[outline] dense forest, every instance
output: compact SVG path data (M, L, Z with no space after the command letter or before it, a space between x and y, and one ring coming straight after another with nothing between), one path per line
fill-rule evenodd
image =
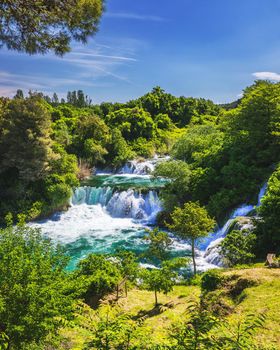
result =
M142 97L125 103L102 103L96 106L81 90L69 92L66 99L59 100L56 93L51 97L32 91L26 97L20 89L13 98L0 98L0 214L2 226L0 248L0 349L72 349L70 331L83 338L81 349L275 349L270 343L255 344L254 333L264 327L265 317L260 313L253 316L247 315L240 324L227 317L232 314L243 296L244 289L255 285L251 278L212 270L196 276L182 276L181 268L191 263L189 258L174 258L170 253L171 239L165 231L167 227L181 238L191 240L194 272L196 274L195 241L207 235L216 223L223 223L233 208L239 204L255 201L261 186L268 181L267 191L257 212L253 232L246 233L233 229L222 242L221 253L231 267L263 261L267 253L280 254L280 238L279 224L280 206L280 110L280 85L266 81L258 81L244 90L242 100L226 106L218 105L209 100L174 96L157 87ZM44 237L39 230L28 227L25 222L48 216L57 211L67 209L72 190L97 168L119 169L127 160L149 158L155 155L171 155L169 160L160 162L153 173L153 177L164 177L170 180L161 192L164 210L158 214L157 223L163 230L156 228L146 234L147 249L140 258L130 251L118 250L112 255L92 254L80 261L75 271L67 272L68 257L63 249ZM175 317L172 324L165 329L164 341L150 335L151 330L145 321L149 313L132 315L118 304L119 293L115 301L110 299L117 286L124 286L125 293L154 293L155 305L150 312L155 316L175 307L172 303L161 304L158 298L165 298L164 294L177 292L183 287L195 296L182 320ZM157 269L142 269L140 263L143 259L147 263L157 262ZM177 301L179 294L172 294Z
M181 97L177 98L157 87L148 94L124 104L116 103L103 103L94 106L88 97L81 91L68 92L66 100L60 101L55 93L52 98L42 94L30 92L26 98L20 90L13 99L1 98L0 141L0 187L2 198L0 206L0 212L2 223L6 214L10 212L15 215L25 213L29 219L45 216L66 207L71 194L71 189L78 185L79 181L95 167L109 166L117 169L128 160L139 157L152 157L155 153L172 155L172 159L158 166L154 175L167 177L173 180L162 193L166 212L160 214L159 221L168 220L168 215L177 205L181 206L187 201L199 201L218 222L223 222L227 214L238 204L249 201L256 196L261 185L270 178L268 192L261 209L263 220L258 231L261 241L259 248L265 254L267 250L279 250L277 219L277 191L274 186L278 178L279 146L279 115L278 106L280 95L280 85L258 80L255 84L245 89L243 98L236 108L227 110L207 100Z

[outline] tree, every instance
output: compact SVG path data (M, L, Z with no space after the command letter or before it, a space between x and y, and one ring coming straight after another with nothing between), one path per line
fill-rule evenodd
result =
M12 226L11 217L8 217L8 227L0 230L0 335L3 331L7 337L3 340L8 344L8 349L14 350L23 349L25 345L35 342L36 344L45 339L49 333L55 334L58 330L61 324L61 318L68 317L72 307L72 296L66 292L67 284L67 276L64 270L68 262L68 258L63 253L60 248L54 245L42 236L39 230L25 226L21 220L18 226Z
M50 137L51 131L51 117L44 100L37 96L33 96L25 99L15 99L11 100L0 122L0 174L13 169L13 176L17 171L21 180L29 181L43 177L48 170L49 162L54 156L51 148L52 142Z
M227 265L232 266L239 264L246 264L252 262L255 256L253 252L255 247L256 239L256 235L251 232L233 230L225 237L221 243L221 253Z
M16 96L15 94L14 98L18 98L23 99L24 97L23 91L20 89L19 88L16 92Z
M162 262L162 268L156 268L148 270L149 269L143 269L142 273L143 285L144 288L151 291L154 291L155 299L155 306L159 305L158 304L158 292L162 292L166 294L171 291L172 291L178 277L178 270L186 264L186 259L182 258L176 258L171 260Z
M176 207L171 214L172 223L167 226L174 231L179 238L188 240L191 245L191 252L193 263L194 274L196 274L195 247L195 246L199 239L206 237L209 233L215 226L215 221L211 218L209 216L206 209L200 206L198 202L186 202L183 208Z
M153 174L155 176L164 177L170 179L170 181L165 187L162 191L162 195L165 209L171 211L173 210L175 206L179 204L181 206L188 200L190 200L190 192L191 174L191 170L188 164L183 161L179 160L171 160L164 162L160 162L157 166Z
M112 127L117 127L122 133L123 137L127 140L131 141L136 139L142 137L148 140L153 138L155 130L155 124L149 113L141 108L123 108L110 113L106 116L105 120L108 125Z
M255 232L257 236L256 249L258 256L265 258L268 253L280 254L280 228L279 224L280 210L280 166L278 166L269 179L267 191L261 202L261 206L259 207L258 212L260 219L256 221L256 228Z
M62 55L70 51L70 45L71 39L85 43L90 35L91 36L97 31L99 20L103 11L103 0L72 0L54 1L44 0L39 2L14 0L1 2L0 7L0 45L6 45L8 49L24 52L31 54L53 52L58 55Z
M123 278L121 271L116 261L108 256L105 255L89 254L86 259L80 261L76 270L74 274L74 279L76 279L80 289L80 296L82 296L89 305L93 306L97 306L101 298L107 294L111 292L115 291L117 285Z
M148 243L148 248L146 252L145 251L144 256L151 260L157 259L157 260L161 262L165 260L169 257L170 249L173 242L166 232L159 231L159 228L155 228L154 230L147 230L148 234L148 235L144 236L144 241L145 239Z
M59 99L57 93L54 93L52 98L52 102L55 106L56 105L59 103Z

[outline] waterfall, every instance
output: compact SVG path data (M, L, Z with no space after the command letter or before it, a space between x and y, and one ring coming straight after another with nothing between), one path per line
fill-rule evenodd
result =
M236 217L246 216L255 209L261 205L261 200L265 194L267 187L267 182L261 188L258 195L258 200L256 205L244 204L235 209L232 213L227 221L222 228L218 228L209 238L206 242L208 243L207 248L204 255L205 260L209 263L214 264L218 266L222 266L222 261L221 261L219 245L227 234Z
M84 204L91 205L99 205L105 209L113 218L131 218L137 220L144 220L148 223L154 223L157 214L161 209L161 204L157 192L153 190L151 190L144 194L142 194L138 191L131 189L124 191L115 191L115 193L111 187L98 187L100 188L86 186L84 187L79 187L74 190L71 201L72 206Z
M157 163L168 160L170 158L169 156L163 157L158 157L157 154L154 158L142 161L140 160L135 160L129 161L120 169L118 173L123 174L124 174L145 175L150 174L154 171Z

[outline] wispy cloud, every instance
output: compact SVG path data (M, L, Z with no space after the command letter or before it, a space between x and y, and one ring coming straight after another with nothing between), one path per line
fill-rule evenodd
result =
M252 74L252 75L258 79L266 80L279 81L280 81L280 74L273 72L256 72Z
M30 59L41 61L43 65L47 64L49 68L55 67L53 75L49 69L47 75L43 69L42 72L28 74L14 73L7 69L0 71L0 94L11 97L18 88L28 91L30 89L45 92L60 91L64 93L70 89L76 88L97 87L105 87L114 84L114 81L121 81L129 84L133 83L124 74L120 72L123 67L131 65L138 61L135 57L136 49L133 41L129 40L127 42L123 39L120 43L115 43L107 45L99 44L95 43L91 48L79 46L74 47L73 51L61 58L52 54L45 56L35 56ZM3 52L1 56L15 55L9 51Z
M133 20L148 21L161 22L165 21L165 19L159 16L151 15L145 15L133 13L119 12L108 12L104 14L104 16L109 18L126 19Z

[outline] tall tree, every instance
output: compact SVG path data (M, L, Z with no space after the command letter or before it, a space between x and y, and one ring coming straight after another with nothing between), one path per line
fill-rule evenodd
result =
M49 160L53 158L53 153L51 148L52 142L50 137L51 131L51 116L45 103L39 96L33 96L26 99L15 99L11 100L0 122L0 174L12 170L14 174L18 173L20 179L30 181L43 177L47 171L49 166Z
M9 0L0 2L0 45L5 45L10 49L29 53L29 54L53 52L58 55L62 55L70 51L70 47L71 39L85 43L90 35L91 36L97 31L99 20L103 11L103 0L48 0L36 1Z
M60 249L44 238L37 229L33 229L21 223L15 227L11 225L11 218L9 218L9 223L8 227L4 229L0 229L0 308L0 338L3 331L7 336L8 349L14 350L26 348L25 345L30 346L33 342L37 344L44 340L49 333L56 333L61 323L61 318L67 316L71 309L72 299L70 295L67 296L66 288L67 284L67 277L64 271L68 261L68 257L63 254Z
M211 218L209 216L205 208L200 206L198 202L189 202L184 205L183 209L178 207L171 213L172 223L167 226L174 231L179 238L184 239L190 242L191 246L191 252L193 263L194 274L196 274L195 247L196 243L202 238L207 236L211 229L213 229L215 225L215 221Z

